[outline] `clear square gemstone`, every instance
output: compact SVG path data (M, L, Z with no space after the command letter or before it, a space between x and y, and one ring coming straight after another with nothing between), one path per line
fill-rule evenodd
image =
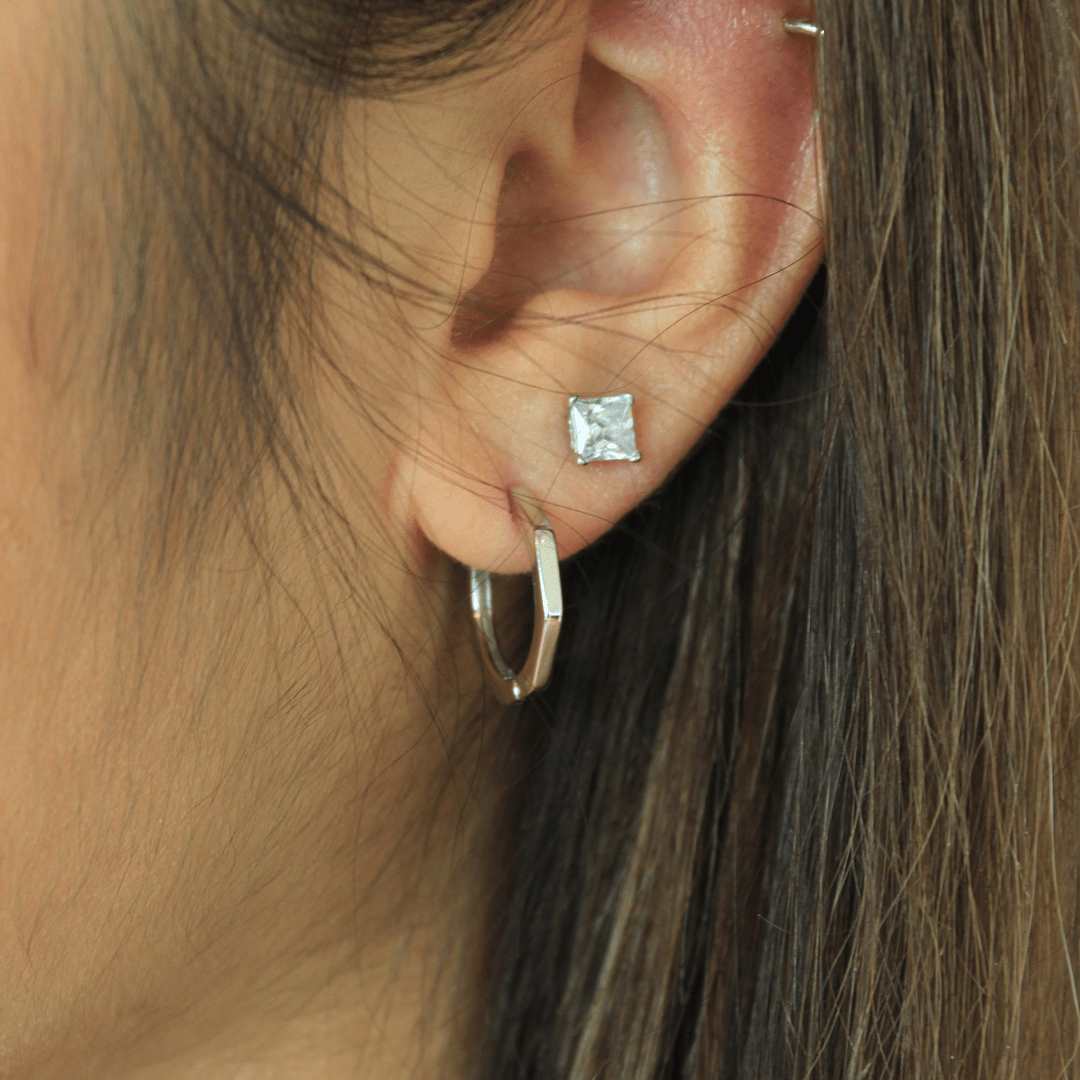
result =
M588 398L584 398L574 395L569 398L569 424L571 445L579 465L598 460L613 461L617 460L638 461L641 456L637 449L632 409L633 394L625 394Z

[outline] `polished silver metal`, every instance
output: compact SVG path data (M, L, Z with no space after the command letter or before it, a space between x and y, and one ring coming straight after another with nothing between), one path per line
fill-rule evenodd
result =
M823 30L817 24L810 20L806 19L788 17L783 20L784 29L791 33L804 35L819 38L823 35Z
M470 601L482 662L498 700L504 704L518 703L548 682L552 670L563 613L563 602L558 552L554 533L546 516L537 504L521 494L512 491L512 496L522 511L534 556L533 577L534 614L532 639L528 655L520 671L515 673L506 662L497 643L493 622L492 575L487 571L469 568Z

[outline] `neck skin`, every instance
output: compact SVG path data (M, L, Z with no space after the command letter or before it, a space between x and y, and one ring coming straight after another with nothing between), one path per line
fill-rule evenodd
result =
M228 913L226 931L194 964L196 993L179 968L169 989L174 1005L117 1052L101 1055L100 1075L156 1078L203 1077L436 1078L470 1077L469 1053L481 1007L489 900L503 844L493 723L501 718L484 720L489 748L462 737L458 748L443 716L418 708L399 711L371 758L358 753L354 775L363 788L347 799L340 787L325 805L338 807L315 831L336 840L318 845L333 854L312 864L300 854L304 833L295 833L274 857L281 874L263 901L255 896ZM400 684L389 699L419 705L418 689ZM446 596L447 626L461 624L448 609L462 607L463 596ZM471 670L461 667L462 682L471 682Z
M78 903L58 913L45 901L39 937L16 888L12 906L17 939L31 947L10 1002L16 1022L28 1016L34 1037L0 1072L9 1077L189 1077L452 1078L470 1076L469 1053L482 1007L485 938L505 842L502 806L508 716L500 710L485 718L470 705L479 668L470 641L465 590L427 581L424 608L440 630L430 648L440 664L405 670L375 625L358 628L379 645L356 657L359 668L382 676L353 716L321 709L276 716L264 706L231 718L221 697L194 721L201 733L233 725L197 764L168 752L152 758L156 737L122 749L122 787L98 790L107 836L92 834L104 857L78 869L85 884ZM62 806L61 836L78 836L60 792L45 791L44 803ZM47 880L59 881L65 897L76 895L61 866L52 868ZM132 713L121 726L145 724L161 730L159 717ZM66 967L49 940L77 942ZM6 936L3 951L23 958ZM127 834L117 821L134 820Z

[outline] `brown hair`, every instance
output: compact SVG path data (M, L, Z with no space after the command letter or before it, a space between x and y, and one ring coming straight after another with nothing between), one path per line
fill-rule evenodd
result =
M1079 31L1076 7L1059 0L912 0L888 5L819 0L819 99L827 265L770 355L669 482L603 540L566 564L567 623L553 685L497 731L524 763L506 797L507 869L490 909L489 1002L475 1040L477 1077L563 1080L692 1078L1047 1077L1070 1074L1077 1047L1075 741L1078 610L1077 297ZM189 294L206 312L195 324L227 346L223 368L163 362L190 417L171 423L215 477L247 447L272 457L298 488L303 454L282 447L281 397L290 392L272 310L300 290L310 245L334 243L313 201L328 100L353 90L383 94L400 70L368 65L380 27L401 56L424 20L451 28L420 37L418 73L426 78L526 4L313 0L287 5L231 0L263 51L287 53L292 66L253 65L245 82L237 54L202 55L197 3L174 0L188 30L189 65L155 62L184 92L166 95L177 123L189 125L168 226L188 237ZM208 195L188 166L201 139L218 171ZM340 243L336 255L373 281L385 270L365 253ZM275 95L263 91L284 73L308 73ZM116 352L145 328L121 322ZM161 42L158 20L143 19L145 44ZM132 206L159 200L132 185ZM169 357L169 347L126 352ZM212 415L210 397L233 410Z
M765 363L668 486L572 568L566 594L575 599L559 679L524 724L537 734L512 837L514 868L496 905L488 1076L549 1078L1046 1077L1072 1075L1080 1027L1076 985L1075 732L1078 696L1078 333L1080 186L1076 165L1080 65L1075 8L1050 0L921 0L888 6L820 0L819 96L828 271Z

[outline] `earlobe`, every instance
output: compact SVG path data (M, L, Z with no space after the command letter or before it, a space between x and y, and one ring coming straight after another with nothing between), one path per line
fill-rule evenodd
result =
M485 168L486 185L472 196L490 211L477 213L464 198L446 219L458 251L483 254L483 265L471 263L450 319L429 333L429 376L411 428L419 434L394 472L408 487L407 512L430 543L464 565L501 572L528 572L529 556L510 506L509 489L520 487L543 502L564 558L592 542L652 491L678 465L764 354L795 307L821 259L813 112L813 52L783 29L784 10L772 3L683 0L604 0L572 6L582 19L578 31L553 37L537 60L473 87L476 131L504 126ZM633 393L639 459L578 463L568 436L569 400ZM509 120L505 103L524 101Z

